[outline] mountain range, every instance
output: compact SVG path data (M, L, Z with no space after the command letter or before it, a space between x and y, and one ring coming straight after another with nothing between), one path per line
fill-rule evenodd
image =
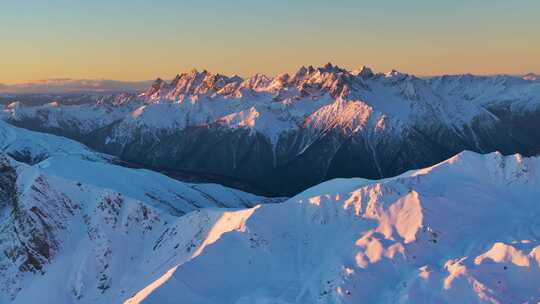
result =
M171 175L215 182L270 196L290 196L326 180L338 177L384 178L438 163L464 150L486 153L496 151L506 154L520 153L527 156L540 153L540 140L536 132L540 127L540 82L531 74L523 77L504 75L489 76L455 75L424 78L393 71L385 74L377 73L366 67L352 72L327 63L324 67L302 67L295 73L270 77L260 74L245 79L195 70L180 74L169 82L158 79L147 89L139 93L108 94L86 99L82 102L68 103L53 99L38 105L29 105L13 99L3 110L3 120L18 126L68 137L79 141L98 151L113 155L128 163L165 172Z
M140 92L94 92L3 95L0 125L0 304L53 303L93 304L100 303L187 303L192 304L243 303L537 303L540 299L540 205L540 136L540 83L535 76L484 76L462 75L419 77L394 71L382 75L365 67L351 72L329 64L323 67L301 67L296 73L269 77L259 74L246 79L196 71L180 74L170 82L159 79Z

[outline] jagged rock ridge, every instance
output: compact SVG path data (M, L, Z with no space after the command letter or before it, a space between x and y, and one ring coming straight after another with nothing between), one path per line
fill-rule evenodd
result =
M296 73L269 77L259 74L247 79L195 71L180 74L170 82L159 79L147 90L136 96L129 95L76 105L48 104L36 107L27 107L20 104L9 104L4 111L5 120L16 125L75 138L96 149L116 156L128 162L183 175L204 176L228 185L246 185L251 191L273 195L292 195L310 186L334 177L355 177L378 178L396 175L407 170L434 164L466 149L484 153L498 150L505 154L519 153L535 156L540 150L540 140L535 131L540 127L540 83L527 77L501 75L490 76L457 75L421 78L395 71L386 74L375 73L367 67L351 72L328 63L323 67L302 67Z

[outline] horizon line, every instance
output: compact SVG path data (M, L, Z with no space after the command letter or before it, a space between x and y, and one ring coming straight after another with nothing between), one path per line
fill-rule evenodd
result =
M233 73L233 74L218 72L213 72L205 68L200 68L193 67L193 68L185 70L170 77L155 76L154 78L139 79L113 78L99 77L95 78L81 77L56 77L36 79L19 82L0 82L0 86L7 87L13 87L25 85L36 85L40 84L47 85L47 82L60 82L77 81L81 82L86 81L110 81L136 84L134 83L150 82L158 79L171 80L180 75L196 71L194 72L202 73L206 72L213 75L221 75L229 77L239 77L245 80L258 75L263 75L267 77L272 78L282 75L295 75L293 71L270 74L262 73L258 72L246 75L239 75L239 73ZM376 71L372 69L375 74L386 74L395 71L403 74L415 76L419 78L426 78L444 76L457 76L461 75L484 76L512 76L517 77L529 75L529 74L540 75L540 72L532 71L517 73L500 72L494 73L473 73L469 72L453 73L420 74L405 72L395 69L391 69L386 72ZM344 70L350 73L363 68L367 68L371 69L370 66L364 65L356 69L343 68L338 65L335 65L329 62L325 65L319 66L307 65L309 66L301 65L296 71L305 68L313 67L314 69L323 68L328 65Z

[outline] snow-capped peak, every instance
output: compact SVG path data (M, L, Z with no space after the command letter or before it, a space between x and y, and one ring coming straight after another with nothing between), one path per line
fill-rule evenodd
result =
M359 165L350 167L337 161L325 162L306 161L318 169L310 168L310 174L316 176L309 186L333 174L358 175L371 178L393 175L421 165L430 165L464 149L486 152L497 150L530 154L538 150L539 142L533 131L537 126L535 117L540 109L540 87L538 82L527 81L515 76L484 76L462 75L422 78L394 71L387 74L375 73L366 67L356 73L330 64L320 67L302 67L295 73L269 77L257 74L245 80L197 70L180 74L170 82L158 79L147 92L138 97L105 103L51 106L21 107L5 107L3 113L10 122L85 140L103 151L156 165L155 155L160 154L159 166L170 169L202 170L225 176L240 174L248 180L255 178L262 184L262 174L235 168L254 166L257 159L263 159L270 176L280 176L280 164L290 164L291 159L311 158L325 151L324 160L333 159L337 154L344 159L357 160ZM232 159L236 163L230 167L218 166L222 159ZM202 148L218 145L224 144L218 154ZM303 185L286 194L292 194L306 186L301 178L293 178ZM195 163L212 157L221 158L207 164ZM239 154L254 156L246 162ZM201 157L195 157L189 146L194 148ZM328 148L322 138L331 138ZM254 149L255 142L260 143L260 149ZM523 128L523 122L534 126ZM167 162L166 158L174 158L175 162Z
M403 79L410 75L398 71L394 69L393 69L385 74L385 76L388 78L392 78Z
M540 79L538 75L534 73L529 73L525 75L521 78L528 81L536 81Z
M258 73L254 75L245 80L240 84L240 88L251 89L255 91L258 91L264 89L268 87L272 81L272 79L267 76L263 74Z
M140 96L148 98L151 100L158 100L162 99L175 101L178 100L183 100L185 97L192 96L215 93L226 87L228 85L234 83L237 87L242 80L239 76L229 77L219 74L212 74L205 70L201 72L194 69L187 73L178 74L170 83L168 83L159 78L154 83L151 88Z
M353 71L353 74L358 76L362 78L370 78L374 76L375 75L371 68L367 67L368 66L363 66L361 69Z

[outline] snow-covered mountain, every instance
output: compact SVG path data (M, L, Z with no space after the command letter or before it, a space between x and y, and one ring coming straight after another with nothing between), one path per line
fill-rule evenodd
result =
M355 177L378 178L396 175L405 171L434 164L466 149L484 153L498 150L505 154L520 153L533 156L540 151L540 139L536 132L540 127L540 83L532 78L505 75L491 76L461 75L421 78L395 71L386 74L375 73L366 67L356 71L348 71L327 63L323 68L302 67L296 73L269 77L259 74L247 79L195 71L178 75L170 83L158 78L152 86L138 96L126 95L101 99L92 103L69 105L57 102L31 107L15 102L5 106L4 119L16 125L66 136L79 140L100 151L115 155L126 161L164 170L215 176L221 183L244 183L261 193L277 195L291 195L333 177Z
M381 180L335 179L309 189L281 204L271 204L236 210L202 209L178 217L161 208L115 192L102 190L95 184L67 182L58 176L48 176L46 170L55 164L30 167L2 158L1 183L3 208L13 208L14 212L5 212L2 230L19 237L4 238L0 244L13 258L8 267L2 267L2 283L12 291L5 294L5 303L30 303L37 298L48 303L366 303L537 303L540 299L540 290L537 283L540 278L540 158L526 158L519 155L507 156L495 153L485 155L463 152L435 166L408 172L396 177Z
M525 75L522 78L525 80L532 81L536 81L540 80L540 79L539 75L538 75L534 73L529 73Z
M505 157L498 153L486 155L464 152L436 166L406 173L398 177L377 181L358 179L340 179L327 182L310 189L280 205L262 206L238 212L229 216L234 225L215 224L202 251L189 262L176 265L127 303L436 303L537 303L540 299L540 290L537 283L540 278L540 174L540 158L524 158L519 155Z
M99 161L112 160L113 157L103 154L97 153L80 143L66 138L49 134L39 133L16 127L8 124L0 120L0 153L4 153L15 159L25 163L34 164L53 156L75 156L84 159Z
M98 299L113 283L117 298L121 293L122 280L136 279L132 277L115 276L117 271L123 272L125 266L134 267L135 263L144 263L140 258L148 248L147 237L154 241L164 230L190 218L182 219L185 214L204 208L244 208L267 203L277 203L283 199L270 199L213 184L192 184L180 182L153 171L115 166L113 157L97 153L74 141L56 136L24 130L0 121L0 303L34 303L39 298L41 303L72 303L85 295L85 300ZM197 227L186 224L175 233L196 233ZM34 293L35 288L45 288L40 291L55 298L52 302ZM47 277L52 286L43 286L34 281ZM65 286L53 285L65 279ZM124 255L127 250L132 253L130 258ZM149 274L141 274L142 281ZM124 266L116 263L124 260Z

